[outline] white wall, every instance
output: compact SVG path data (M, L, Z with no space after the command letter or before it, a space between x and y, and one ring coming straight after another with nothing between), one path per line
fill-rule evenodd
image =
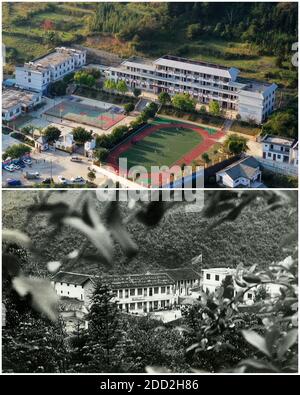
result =
M2 120L9 121L20 115L21 115L21 103L16 106L13 107L8 110L2 110Z
M84 300L84 291L82 286L78 285L70 284L58 282L53 283L52 281L55 290L56 290L58 296L62 296L79 299L80 300Z

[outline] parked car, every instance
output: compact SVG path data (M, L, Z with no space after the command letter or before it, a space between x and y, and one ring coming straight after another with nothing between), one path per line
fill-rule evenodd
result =
M14 172L15 171L15 167L14 166L10 164L11 165L6 165L5 164L4 169L10 172Z
M34 179L39 178L40 174L39 176L39 172L26 172L24 176L25 178L30 179Z
M20 170L21 168L19 165L15 164L11 164L12 167L16 170Z
M74 178L71 178L71 182L75 184L85 184L86 182L84 178L80 176L78 176Z
M7 185L10 186L18 186L22 185L22 184L20 180L8 178L6 181L7 181Z
M32 160L28 158L25 158L22 160L24 164L28 165L32 164Z
M77 156L72 156L70 159L71 161L76 162L82 162L82 158Z
M54 178L49 178L51 177L47 178L46 178L41 181L42 184L48 184L48 185L54 182L53 179Z
M65 185L68 184L68 180L64 177L60 175L58 177L58 183L61 184Z

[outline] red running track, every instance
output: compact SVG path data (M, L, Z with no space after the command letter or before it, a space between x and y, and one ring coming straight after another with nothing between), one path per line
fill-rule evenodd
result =
M143 140L146 136L150 135L156 131L163 128L175 128L173 127L190 129L195 131L203 137L203 141L190 151L174 163L173 165L178 165L184 163L188 165L195 159L200 155L205 152L221 138L225 135L220 129L212 135L204 129L191 124L179 123L180 124L173 123L168 124L160 124L145 128L145 129L113 150L107 157L107 162L113 166L117 171L118 167L118 160L121 154L132 148L132 143L133 139L135 142Z

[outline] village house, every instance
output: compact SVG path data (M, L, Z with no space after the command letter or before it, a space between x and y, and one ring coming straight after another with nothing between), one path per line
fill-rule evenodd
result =
M201 291L208 293L213 293L221 286L226 277L230 277L233 281L234 291L234 295L235 295L242 290L244 290L244 288L239 287L234 280L234 275L236 270L232 268L227 268L221 267L219 268L212 268L202 269L201 282ZM254 303L255 295L260 285L256 287L252 288L243 295L243 301L245 305L251 305ZM266 290L272 297L276 296L280 294L280 286L276 284L266 284L265 286Z
M34 93L27 90L23 90L14 88L3 88L2 93L2 121L10 121L15 119L23 113L27 113L34 109L34 107L41 103L42 99L42 95L39 93Z
M260 168L260 164L254 157L250 156L249 157L243 158L219 171L216 174L216 182L222 186L232 188L236 188L241 186L250 188L251 187L257 187L261 183L261 179L262 173Z
M25 89L38 92L46 93L48 87L50 83L60 80L65 76L86 64L86 51L63 47L57 47L54 51L33 61L25 63L23 67L16 67L16 86Z
M163 92L168 92L171 96L178 93L188 93L199 102L207 105L212 101L217 101L222 109L236 112L242 120L252 121L260 125L275 108L275 92L278 85L251 80L246 80L238 77L240 71L233 67L228 67L201 61L197 61L169 55L166 55L154 61L135 57L125 60L119 67L109 67L105 72L107 77L116 81L120 80L124 80L131 89L136 88L156 94Z
M262 151L263 159L276 162L289 164L291 165L298 166L298 141L295 139L278 136L269 135L265 135L261 140Z

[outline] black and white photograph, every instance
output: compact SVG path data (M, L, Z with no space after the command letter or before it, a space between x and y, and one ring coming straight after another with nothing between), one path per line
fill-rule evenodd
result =
M297 321L298 304L297 209L298 196L296 191L207 191L194 202L163 200L162 191L146 199L138 199L138 191L127 191L128 201L118 193L116 198L91 191L6 191L3 196L3 301L5 312L2 333L2 357L3 371L9 373L217 373L225 372L237 373L296 373L298 364Z

